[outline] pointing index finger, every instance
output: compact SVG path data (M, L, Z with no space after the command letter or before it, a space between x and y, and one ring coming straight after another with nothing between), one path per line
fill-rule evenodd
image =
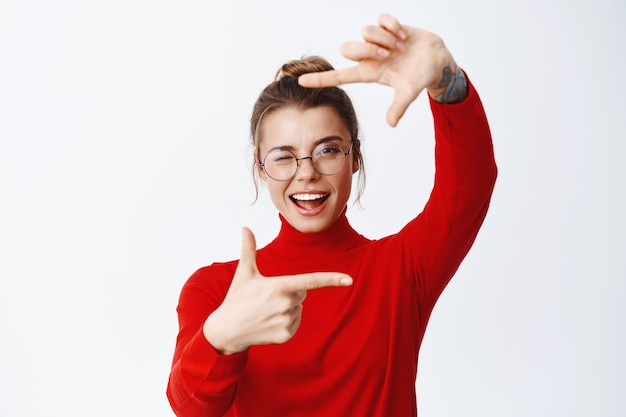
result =
M280 285L285 291L290 292L307 291L327 287L341 287L352 286L353 280L349 275L336 272L318 272L314 273L311 273L274 278L280 280Z

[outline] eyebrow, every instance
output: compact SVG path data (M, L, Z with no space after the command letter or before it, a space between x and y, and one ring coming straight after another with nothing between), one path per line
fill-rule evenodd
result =
M330 135L317 140L313 143L313 149L317 146L322 143L328 142L337 141L345 142L343 138L340 136L334 135ZM270 152L274 150L286 150L293 151L295 147L288 145L283 145L285 146L280 146L274 147L269 149L268 152Z

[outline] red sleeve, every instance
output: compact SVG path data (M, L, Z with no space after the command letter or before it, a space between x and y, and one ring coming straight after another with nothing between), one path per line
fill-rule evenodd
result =
M233 355L221 355L210 345L204 336L202 329L204 321L222 302L232 277L231 272L217 273L224 269L213 266L198 271L190 278L182 289L178 307L179 331L167 391L167 396L176 415L180 417L201 417L223 416L232 405L236 388L236 384L245 367L247 359L247 351Z
M407 274L413 278L422 319L427 320L437 299L464 259L474 242L488 209L497 174L489 125L479 96L468 78L468 95L464 101L456 104L441 104L431 98L430 103L434 121L435 141L435 176L433 189L424 210L399 233L402 244L401 253Z

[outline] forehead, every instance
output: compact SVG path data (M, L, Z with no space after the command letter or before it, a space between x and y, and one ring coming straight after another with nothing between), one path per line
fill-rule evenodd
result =
M297 149L304 149L312 146L321 139L336 136L338 141L351 142L350 133L344 122L333 108L326 106L321 106L307 109L300 109L293 107L282 108L265 116L260 128L259 145L266 149L285 146Z

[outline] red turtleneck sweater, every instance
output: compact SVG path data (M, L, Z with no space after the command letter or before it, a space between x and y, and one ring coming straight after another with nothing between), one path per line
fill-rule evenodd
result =
M439 104L431 100L436 140L435 152L436 170L434 186L425 209L398 233L379 240L369 240L352 229L344 213L332 228L317 234L303 234L294 229L281 217L282 227L276 239L257 252L257 264L262 275L272 276L321 271L345 272L354 278L353 287L325 288L309 292L305 301L301 326L288 343L252 347L244 352L229 356L218 354L203 336L202 327L205 319L222 303L238 262L217 263L200 269L191 276L182 289L178 309L180 327L167 392L172 407L179 417L240 416L417 416L415 385L419 350L429 317L437 299L469 250L486 215L496 176L490 132L479 97L470 83L469 96L461 103L453 105Z

